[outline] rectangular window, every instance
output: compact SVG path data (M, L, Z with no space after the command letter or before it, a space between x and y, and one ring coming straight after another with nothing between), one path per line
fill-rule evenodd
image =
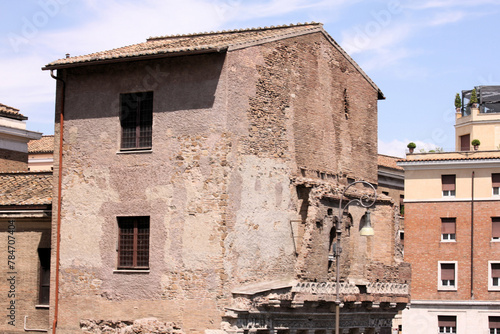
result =
M438 267L438 278L439 276L438 289L441 290L457 290L456 278L457 280L457 266L456 262L439 262Z
M489 275L489 282L488 286L489 290L500 291L500 262L494 262L490 261L488 262L489 268L488 267Z
M489 326L490 334L500 334L500 317L498 316L489 316L488 318L489 322Z
M38 250L39 262L40 266L39 267L39 292L38 305L49 305L50 287L50 262L51 248L39 248Z
M492 240L500 240L500 217L492 217Z
M118 249L118 269L149 269L149 239L150 229L149 217L118 217L119 236Z
M456 237L456 218L441 218L441 240L444 241L455 241Z
M456 321L456 316L438 316L438 319L439 333L456 333L456 326L457 328Z
M455 196L456 180L456 176L454 175L442 175L442 187L443 197L453 197Z
M152 136L153 92L144 92L140 93L136 93L120 94L120 121L122 130L121 143L121 149L148 149L152 147Z
M492 193L495 197L496 196L500 195L500 173L495 173L493 174L492 175Z
M465 135L461 136L460 137L460 150L463 151L470 151L471 140L470 139L470 134Z

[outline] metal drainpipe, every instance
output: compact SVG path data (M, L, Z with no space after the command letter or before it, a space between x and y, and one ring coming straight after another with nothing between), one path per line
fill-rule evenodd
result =
M474 248L473 250L474 242L474 181L475 173L476 172L472 171L471 186L471 269L470 267L471 273L471 298L473 301L474 297Z
M65 95L66 84L64 80L58 77L53 75L53 70L50 70L51 77L62 83L62 92L60 112L59 144L58 175L58 186L57 209L57 225L56 254L56 268L54 304L54 318L52 326L52 333L56 334L56 330L58 318L59 287L59 274L60 252L60 243L61 235L60 237L61 215L61 206L62 196L61 192L62 188L62 161L63 139L64 117Z

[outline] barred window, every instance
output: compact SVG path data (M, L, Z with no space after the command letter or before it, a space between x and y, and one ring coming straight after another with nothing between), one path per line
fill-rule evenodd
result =
M152 128L153 96L153 92L143 92L139 93L120 94L120 121L122 130L121 143L121 149L147 149L152 147Z
M149 217L118 217L119 236L118 255L118 269L149 269L149 240L150 228Z

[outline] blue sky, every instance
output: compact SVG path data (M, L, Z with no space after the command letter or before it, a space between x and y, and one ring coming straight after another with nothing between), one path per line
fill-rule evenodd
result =
M449 150L454 150L454 97L457 92L479 85L500 85L500 45L499 40L500 0L391 0L385 1L369 0L186 0L182 1L162 0L36 0L12 1L2 0L0 5L0 103L20 109L28 118L27 129L53 134L55 82L46 71L41 71L42 66L69 53L74 56L142 42L148 37L153 36L309 22L322 22L326 31L342 46L375 82L386 96L386 100L379 101L379 152L403 157L407 142L414 141L421 148L431 149L437 146Z

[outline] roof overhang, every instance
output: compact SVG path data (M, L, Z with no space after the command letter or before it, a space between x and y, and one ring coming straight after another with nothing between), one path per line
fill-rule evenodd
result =
M127 57L103 59L74 63L59 64L53 65L49 65L42 67L42 70L53 70L71 68L89 66L107 64L129 62L158 59L170 57L174 57L188 55L192 55L212 53L222 53L227 52L228 48L226 47L221 48L204 48L189 50L175 51L171 51L162 53L143 55Z
M489 168L500 167L500 158L488 158L486 159L471 159L451 160L453 159L445 160L425 161L421 160L407 161L409 160L397 162L397 164L402 167L406 170L440 169L444 169L451 168L456 169L485 168Z

